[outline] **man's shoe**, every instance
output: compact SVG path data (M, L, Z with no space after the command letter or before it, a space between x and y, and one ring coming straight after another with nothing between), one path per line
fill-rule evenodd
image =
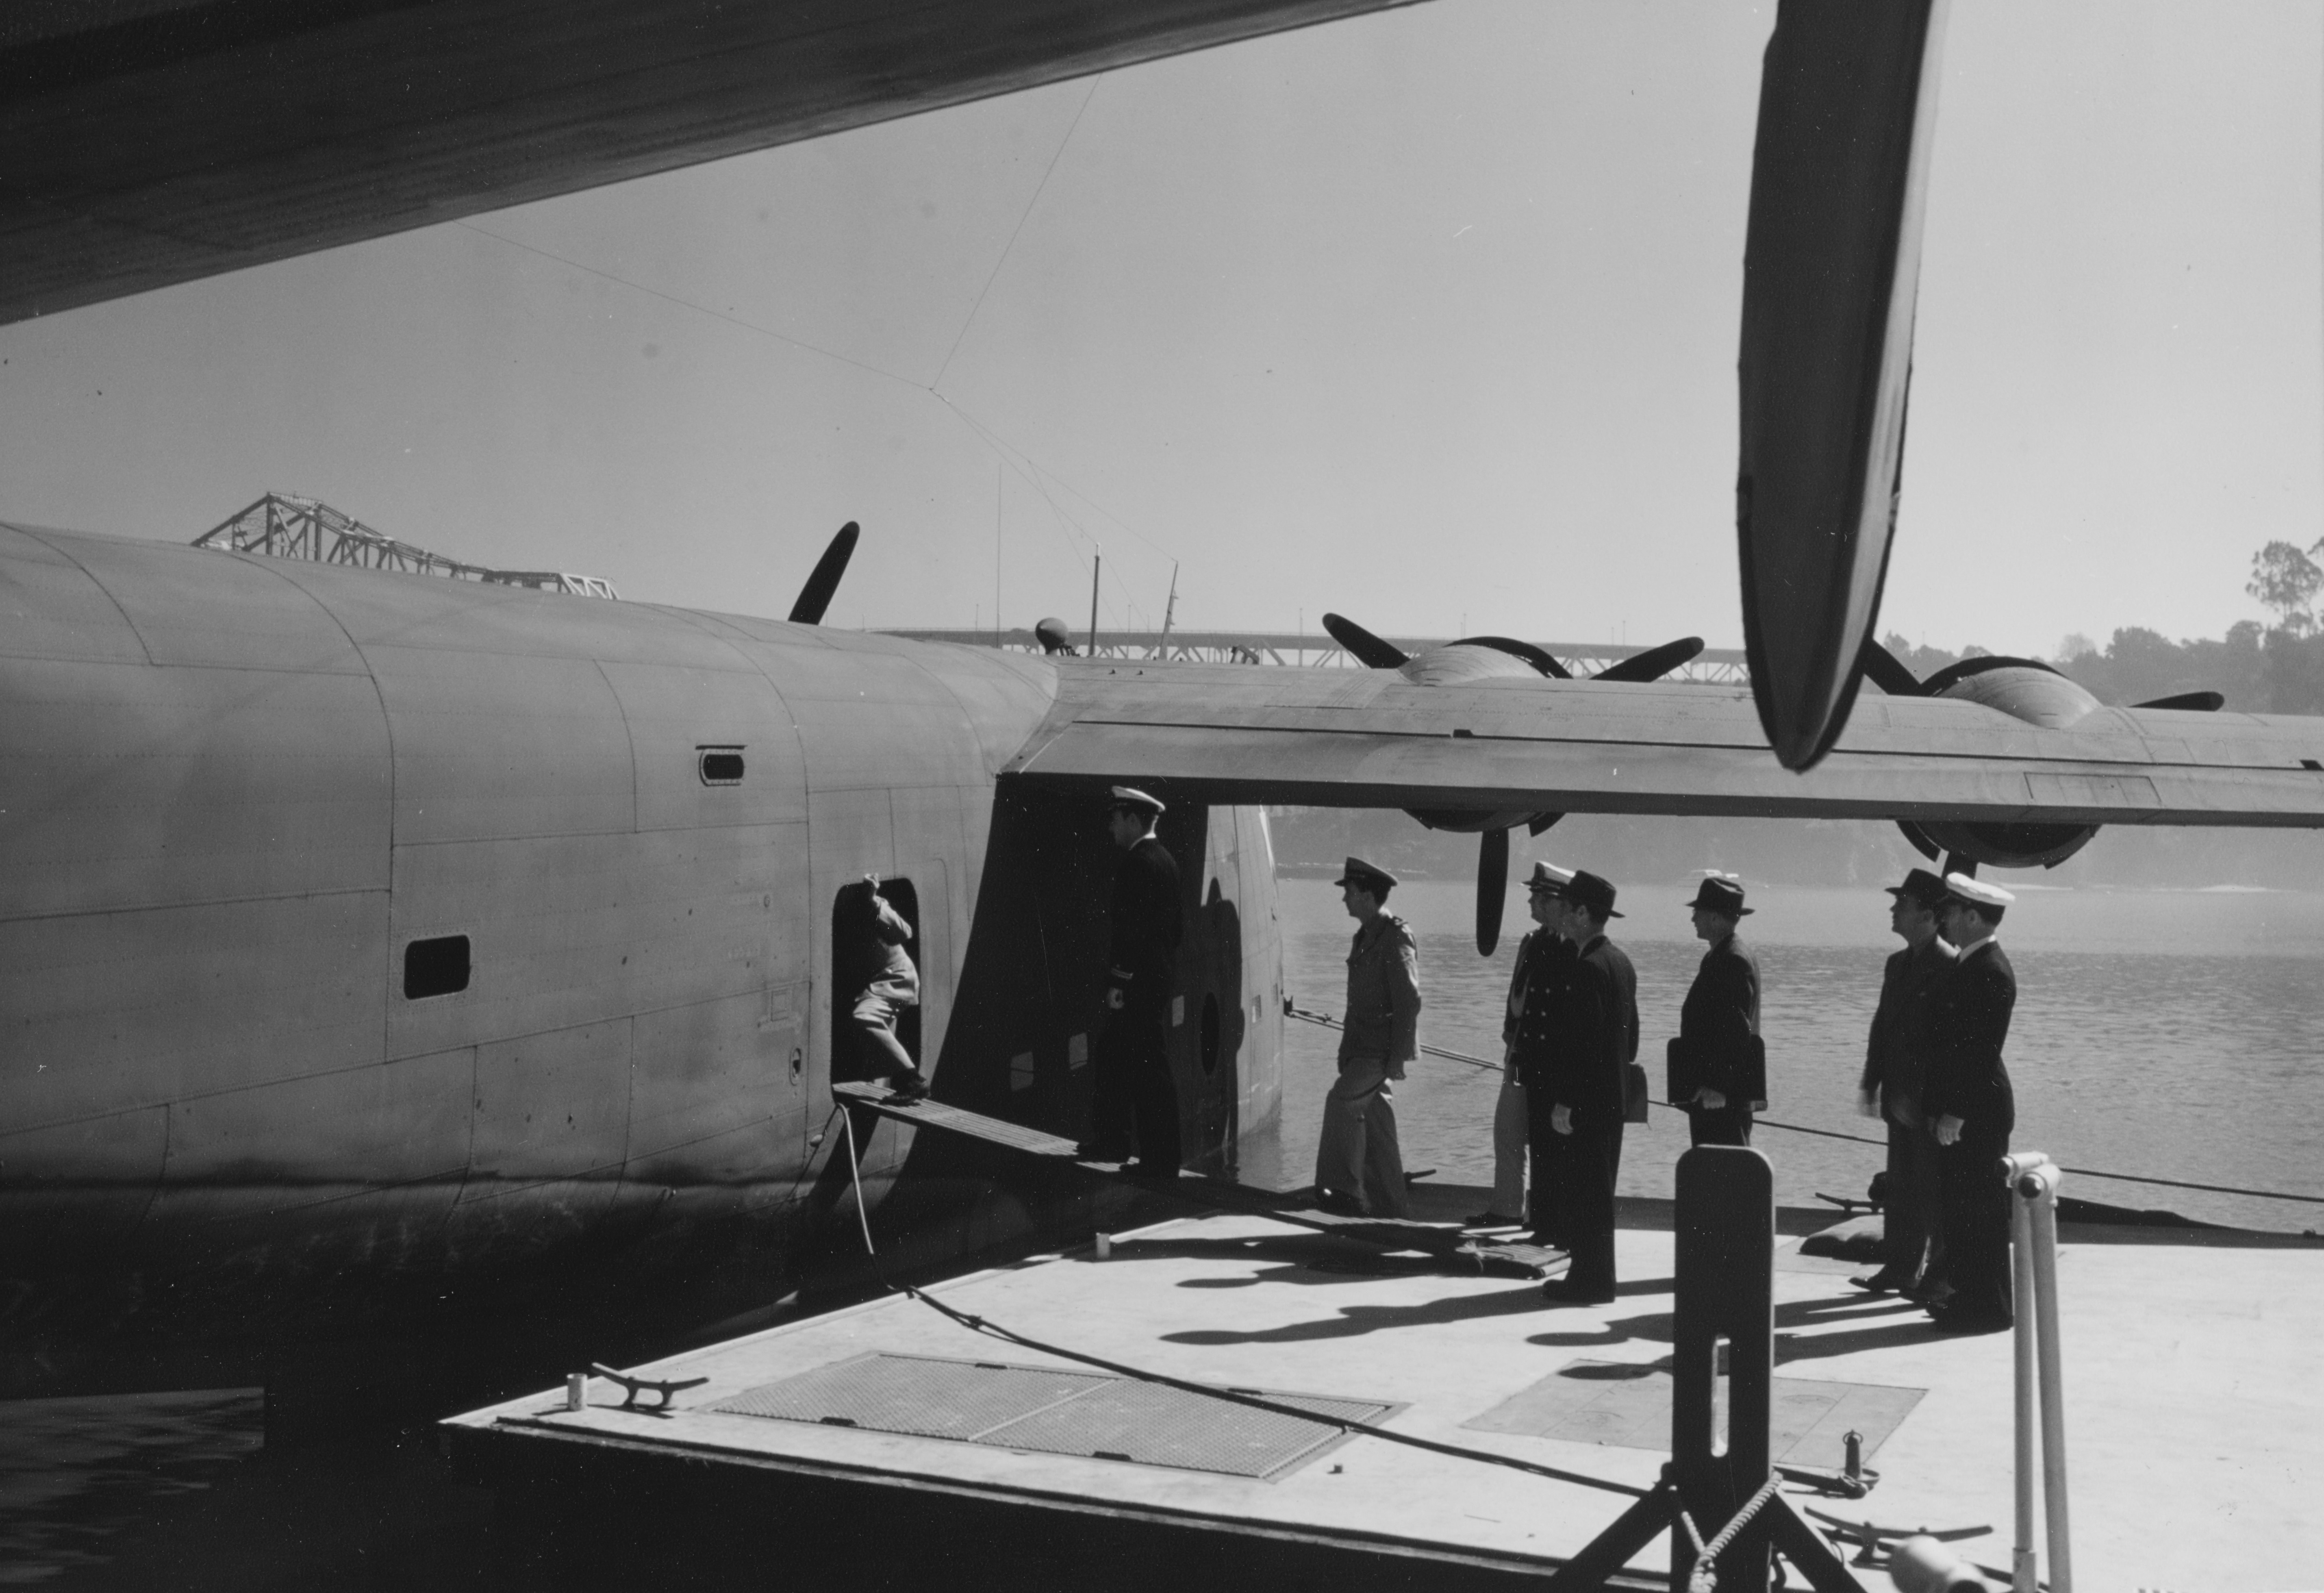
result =
M1929 1309L1932 1331L1941 1334L1975 1335L2008 1331L2015 1326L2010 1315L1972 1311L1941 1304Z
M1319 1191L1315 1200L1317 1208L1327 1214L1352 1218L1362 1218L1369 1214L1360 1202L1352 1196L1337 1191Z
M1885 1266L1870 1275L1849 1278L1849 1285L1875 1294L1893 1293L1909 1294L1913 1280L1897 1270Z
M1488 1211L1462 1219L1464 1229L1496 1229L1520 1228L1524 1226L1523 1219Z
M1121 1170L1126 1176L1143 1181L1175 1183L1181 1175L1177 1168L1139 1160L1126 1164Z
M893 1074L887 1082L890 1091L890 1103L907 1103L925 1098L928 1093L928 1086L924 1076L916 1071Z
M1092 1140L1084 1140L1077 1143L1074 1153L1076 1160L1109 1163L1128 1163L1132 1158L1129 1147L1111 1146Z

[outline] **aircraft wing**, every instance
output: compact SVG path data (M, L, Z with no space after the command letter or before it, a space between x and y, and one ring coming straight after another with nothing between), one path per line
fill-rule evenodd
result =
M1397 5L1411 0L800 0L744 5L713 0L44 0L0 13L0 143L10 157L0 195L0 325L415 227L1170 55Z
M2324 718L2099 707L2068 729L2043 728L1982 704L1941 698L1866 696L1831 756L1804 775L1784 770L1767 749L1748 687L1499 678L1460 686L1415 684L1395 670L1304 669L1096 661L1063 664L1054 711L1007 769L1019 778L1151 783L1203 801L1453 809L2015 822L2324 827Z

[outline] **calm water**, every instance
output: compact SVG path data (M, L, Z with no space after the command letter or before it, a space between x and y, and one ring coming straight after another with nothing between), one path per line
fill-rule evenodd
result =
M2248 891L2138 892L2027 889L2001 927L2021 987L2006 1054L2019 1107L2015 1146L2045 1150L2065 1165L2324 1196L2324 894ZM1760 956L1773 1120L1878 1137L1879 1125L1854 1115L1854 1091L1885 956L1895 948L1883 892L1754 888L1744 935ZM1452 881L1417 881L1398 889L1393 904L1419 936L1426 1044L1497 1058L1501 1007L1525 906L1513 893L1497 955L1480 959L1473 947L1471 887ZM1463 1183L1489 1183L1493 1073L1424 1057L1397 1094L1407 1164ZM1662 1052L1702 953L1685 909L1690 883L1625 887L1614 934L1637 967L1643 1060L1658 1089ZM1300 1006L1338 1014L1351 924L1328 882L1285 879L1280 887L1289 991ZM1779 1200L1809 1204L1817 1191L1858 1197L1884 1160L1880 1149L1766 1129L1754 1140L1775 1163ZM2093 1178L2069 1178L2068 1193L2136 1207L2165 1207L2202 1220L2281 1229L2324 1229L2324 1207L2217 1195ZM1287 1026L1284 1157L1295 1183L1307 1180L1336 1035L1296 1022ZM1625 1140L1623 1192L1666 1196L1687 1136L1682 1118L1659 1110Z

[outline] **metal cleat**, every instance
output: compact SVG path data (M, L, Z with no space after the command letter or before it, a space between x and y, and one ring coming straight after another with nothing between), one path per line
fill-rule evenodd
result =
M619 1408L625 1410L641 1410L648 1413L657 1413L668 1410L676 1393L708 1383L708 1377L703 1377L679 1380L659 1380L637 1378L597 1363L591 1363L591 1374L619 1385L625 1390L625 1397ZM636 1402L644 1393L658 1395L658 1403L650 1406L640 1406Z

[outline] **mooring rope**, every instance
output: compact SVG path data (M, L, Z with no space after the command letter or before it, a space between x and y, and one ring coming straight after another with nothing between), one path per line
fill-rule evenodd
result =
M2324 1197L2223 1185L2061 1165L2061 1171L2076 1175L2193 1191L2324 1206ZM1886 1139L1803 1126L1756 1116L1754 1126L1886 1148ZM1489 1071L1502 1072L1504 1064L1424 1044L1417 1048L1425 1054ZM1286 1003L1286 1016L1337 1031L1343 1027L1339 1019ZM1666 1102L1650 1100L1650 1106L1673 1111L1683 1110Z
M1689 1578L1688 1593L1715 1593L1717 1579L1714 1561L1776 1493L1781 1474L1771 1477L1712 1539L1705 1542L1689 1513L1681 1508L1677 1516L1692 1545L1695 1561Z

